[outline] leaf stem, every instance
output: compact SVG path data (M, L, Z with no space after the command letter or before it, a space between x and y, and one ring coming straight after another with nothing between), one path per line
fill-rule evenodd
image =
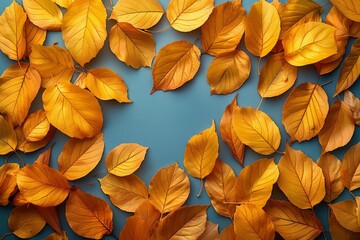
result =
M322 87L332 82L334 80L330 80L320 85Z
M168 25L168 26L162 29L158 30L147 30L147 29L143 31L150 33L160 33L165 31L169 29L170 27L171 29L171 25Z
M5 159L5 163L9 163L8 162L13 153L12 151Z
M242 203L240 202L233 202L229 201L231 202L225 201L222 203L227 204L239 205Z
M353 192L349 190L350 195L355 199L356 199L356 196L352 193Z
M14 152L21 161L23 167L24 165L25 167L24 159L18 154L16 150L14 150Z
M258 62L258 75L260 75L261 69L260 71L261 57L259 57Z
M286 152L276 151L275 150L276 153L284 155L285 153Z
M204 180L202 179L200 179L200 189L197 195L197 197L200 197L201 194L204 186Z
M259 110L260 107L263 101L263 97L261 97L260 101L256 109Z
M0 240L2 240L6 237L13 234L12 232L8 232L10 233L6 233L1 236Z
M70 187L74 189L75 188L81 188L89 186L95 184L92 182L88 182L88 183L77 186L74 186Z

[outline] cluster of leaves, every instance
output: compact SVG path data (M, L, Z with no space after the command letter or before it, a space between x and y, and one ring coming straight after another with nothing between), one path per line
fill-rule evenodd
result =
M234 221L219 234L216 224L207 221L207 205L183 206L190 193L190 182L188 176L176 163L161 169L153 176L148 189L142 180L134 174L145 158L147 148L135 143L123 143L113 149L106 157L107 175L99 180L101 188L115 206L134 215L128 218L118 239L274 239L276 230L284 239L314 239L323 232L323 227L314 212L314 206L325 200L332 212L329 217L330 231L333 239L356 239L360 237L360 198L332 203L346 188L352 191L359 188L360 142L351 147L341 161L329 152L348 144L360 122L360 100L348 90L360 76L360 41L356 40L342 66L334 96L345 91L344 98L329 106L327 94L319 83L306 82L294 88L283 106L282 122L291 139L278 164L271 158L262 158L245 167L237 177L229 165L218 159L219 143L214 121L210 127L189 140L185 150L184 165L190 176L201 179L215 212ZM121 103L130 103L125 82L112 70L106 68L84 69L85 64L95 58L107 38L106 24L107 12L101 0L23 0L23 7L14 0L0 16L0 50L16 63L8 67L0 77L0 155L33 152L48 145L57 129L70 137L58 158L58 169L49 167L51 147L46 150L30 165L6 163L0 167L0 205L9 205L9 198L15 207L8 221L9 229L19 238L29 238L39 233L46 223L56 231L46 239L67 239L58 219L56 206L66 201L65 215L71 229L80 236L98 239L113 232L113 214L109 205L103 200L70 186L69 182L87 176L99 163L104 152L103 117L98 100L115 100ZM151 92L175 90L194 78L200 67L200 55L206 53L215 57L209 67L207 77L212 94L229 94L241 87L250 75L251 62L249 56L238 47L244 34L246 50L259 58L258 69L259 77L258 92L262 98L276 97L288 91L296 82L298 67L314 64L320 76L332 72L340 65L350 37L358 38L360 34L360 2L356 0L330 0L333 4L324 24L320 16L322 7L312 0L290 0L284 4L276 0L271 3L261 0L255 3L247 15L239 0L214 6L214 0L171 0L165 13L171 27L178 31L187 32L200 28L202 35L202 51L193 43L186 41L176 41L161 48L152 67L155 54L155 41L149 29L159 22L165 12L157 0L121 0L113 8L110 18L118 22L110 29L109 46L119 60L134 68L151 67L154 85ZM244 167L244 148L248 147L262 155L277 154L281 139L279 128L269 116L258 108L237 106L236 97L225 110L220 123L221 138L228 144L235 159ZM309 140L317 136L322 147L322 154L316 163L302 152L291 147L290 143ZM47 32L61 30L66 49L56 46L43 46ZM30 107L41 87L45 88L42 97L43 109L29 114ZM278 185L289 201L270 199L274 183ZM260 62L271 52L275 53L268 57L262 69ZM74 60L80 65L75 67Z

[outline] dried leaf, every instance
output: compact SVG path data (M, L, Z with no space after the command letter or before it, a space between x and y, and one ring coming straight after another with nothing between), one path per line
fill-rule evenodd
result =
M137 240L149 240L150 238L149 232L147 228L148 227L146 223L141 217L137 216L131 216L126 219L126 222L124 227L120 233L119 240L130 240L128 239Z
M249 56L244 52L240 50L236 50L231 52L218 55L211 63L208 70L207 75L207 80L211 87L211 94L227 94L231 93L241 87L249 77L251 68L251 62Z
M235 231L234 233L234 228L233 224L230 224L230 225L223 229L220 235L218 240L236 240Z
M360 22L352 22L351 26L350 27L350 36L356 38L360 38Z
M79 74L74 82L74 86L75 85L83 89L87 88L86 87L86 78L90 75L86 74L88 73L83 72L79 73Z
M32 45L43 45L43 44L45 41L47 34L46 30L42 29L35 25L28 19L27 20L25 24L25 29L26 47L26 51L25 56L29 57L32 51Z
M280 0L273 0L271 4L276 8L279 13L281 12L281 11L285 6L285 4L281 2L278 1Z
M42 110L37 110L37 111L29 115L25 121L23 125L23 131L25 138L29 141L34 141L32 142L40 141L45 138L48 133L50 129L50 123L47 118L45 112Z
M344 96L344 102L351 108L354 121L356 125L360 125L360 99L356 97L353 93L348 90L346 90Z
M0 206L5 206L9 204L9 197L15 194L17 188L16 179L16 175L19 170L20 169L18 164L12 163L6 163L1 166L0 167Z
M43 239L46 240L68 240L68 237L66 236L66 232L64 231L60 234L56 232L55 232L51 234L45 238Z
M205 230L202 234L198 239L199 240L217 239L219 237L218 228L219 225L209 221L206 222Z
M169 90L175 90L194 78L200 66L200 57L201 53L198 47L186 41L176 41L165 46L161 49L157 55L153 68L152 72L154 84L153 88L151 92L152 93L158 90L168 91Z
M358 144L353 145L346 153L343 158L341 166L342 179L344 186L348 188L351 192L352 191L360 187L360 167L359 169L360 161L360 157L359 153L360 149L360 143L356 143Z
M62 23L63 17L62 13L60 9L53 1L45 0L23 0L23 4L26 12L30 21L37 26L43 29L48 30L52 30L57 31L61 29L61 25Z
M27 201L22 193L18 191L13 198L12 202L15 207L21 206L25 204L26 204L30 203ZM16 177L15 180L16 182Z
M48 144L53 138L55 133L56 132L54 127L51 126L49 131L45 138L40 141L36 142L31 142L26 139L23 134L23 131L21 127L18 127L14 130L16 130L16 134L18 139L18 145L17 149L18 149L24 153L28 153L33 152L42 148Z
M140 204L135 211L134 216L139 216L146 224L150 234L152 233L154 228L157 224L160 219L161 215L159 211L155 209L155 207L151 204L149 200L147 200Z
M46 222L52 228L58 233L61 234L62 232L62 230L59 218L57 211L55 207L40 207L36 206L36 208L40 215Z
M357 208L357 202L352 200L346 200L344 201L332 204L328 204L334 214L337 221L345 228L351 231L356 232L360 232L360 225L358 221Z
M0 115L0 155L4 155L9 153L15 151L16 148L18 143L16 133L15 131L7 121Z
M337 0L330 0L331 3L338 9L348 18L354 21L359 22L360 22L360 2L356 0L343 0L345 1Z
M33 164L43 164L49 166L49 165L51 154L52 149L54 144L49 147L49 148L42 152L34 162Z
M348 240L359 239L360 237L360 233L356 233L349 230L343 227L336 219L334 214L332 212L329 217L329 229L331 236L332 239L335 240Z

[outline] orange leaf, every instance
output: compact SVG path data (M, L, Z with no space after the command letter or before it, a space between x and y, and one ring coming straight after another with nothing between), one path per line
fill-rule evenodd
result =
M43 239L46 240L68 240L68 237L66 236L66 232L64 231L60 234L56 232L53 233L49 235L45 238Z
M205 230L202 234L198 239L198 240L202 240L217 239L219 237L218 228L219 225L209 221L206 222Z
M150 238L149 232L147 228L147 224L141 217L137 216L131 216L126 219L126 222L124 227L120 233L119 240L130 240L128 239L137 240L149 240Z
M15 151L16 148L18 143L16 133L15 131L7 121L0 115L0 155L4 155L9 153Z
M64 8L68 8L75 0L53 0L55 3Z
M41 216L51 228L55 230L57 233L61 234L62 232L62 230L59 218L57 211L55 207L40 207L36 206L37 211L38 211Z
M43 45L43 44L45 41L47 33L46 30L42 29L35 25L28 19L27 20L25 24L25 28L26 48L26 52L25 56L29 57L32 51L32 45Z
M17 148L24 153L34 152L35 151L45 146L53 139L55 132L56 132L54 127L51 126L49 131L45 138L40 141L35 142L31 142L26 139L23 134L22 128L18 126L16 129L15 129L18 140L19 143Z
M356 22L360 22L360 2L356 0L342 0L344 1L336 0L330 0L331 3L338 9L348 18Z
M0 167L0 206L5 206L9 204L9 197L13 195L17 191L16 176L16 175L19 170L20 169L18 164L12 163L6 163L1 166Z
M37 110L37 111L29 115L25 121L23 125L23 132L26 139L33 142L40 141L45 138L48 133L50 129L50 123L47 118L45 112L42 110Z
M235 231L234 233L234 228L233 224L230 224L230 225L223 229L221 233L220 232L219 240L236 240Z
M34 162L34 164L43 164L49 166L49 165L51 154L52 149L54 144L49 147L49 148L42 152Z
M139 205L135 211L134 216L139 216L147 225L147 229L148 229L150 234L152 233L154 228L157 224L160 219L161 215L159 211L155 209L155 207L151 204L149 200L145 200L141 205Z
M351 192L352 191L360 187L360 158L359 154L360 148L360 143L357 143L350 148L344 156L342 162L341 166L342 178L344 186L348 188Z
M13 198L12 202L15 207L21 206L25 204L28 204L29 203L25 198L23 194L22 194L19 190ZM16 182L16 177L15 180Z
M332 212L329 217L329 229L331 236L332 239L335 240L348 240L359 239L360 237L360 233L353 232L343 227L336 219L335 215Z
M346 90L344 96L344 102L351 108L353 117L355 124L360 125L360 99L356 97L353 93L348 90Z
M357 202L352 200L346 200L344 201L332 204L328 204L334 214L337 221L345 228L351 231L356 232L360 232L360 225L358 219L358 212L357 214L358 209Z

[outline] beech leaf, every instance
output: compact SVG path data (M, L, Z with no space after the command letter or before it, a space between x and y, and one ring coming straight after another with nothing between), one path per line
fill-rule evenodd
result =
M48 133L50 129L50 123L47 118L45 112L42 110L37 110L37 111L29 115L25 121L23 125L23 131L25 138L29 141L34 141L32 142L40 141L45 138Z
M360 99L356 97L353 93L348 90L346 90L344 96L344 102L351 108L354 121L356 125L360 125Z
M358 209L357 202L353 200L344 200L346 201L339 202L332 204L328 204L331 209L337 221L345 228L351 231L356 232L360 232L360 225L358 219L358 212L357 214Z
M5 206L9 204L9 200L10 196L14 195L17 190L16 177L16 175L20 169L18 164L12 163L6 163L1 166L0 167L0 206Z
M9 153L15 151L17 146L18 142L15 130L14 130L8 122L0 115L0 155L4 155Z
M130 239L135 240L149 240L150 238L149 230L147 229L148 227L146 223L141 217L137 216L131 216L126 219L126 222L124 227L120 233L119 240L126 240Z
M346 187L351 191L352 191L360 187L360 157L358 153L359 153L360 147L360 143L356 143L358 144L353 145L346 153L343 158L341 165L341 170L343 183L345 187Z
M356 22L360 22L360 2L356 0L343 0L345 1L337 0L330 0L331 3L338 9L348 18Z
M53 30L57 31L61 29L62 19L63 21L63 15L60 9L53 1L45 0L23 0L23 4L29 18L32 23L41 28L47 30Z

